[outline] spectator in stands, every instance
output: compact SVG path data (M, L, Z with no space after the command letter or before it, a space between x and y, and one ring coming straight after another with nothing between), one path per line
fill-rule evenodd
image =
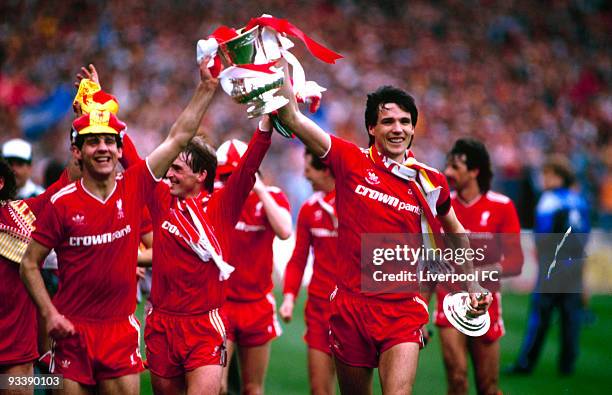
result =
M32 172L32 148L31 144L24 140L20 139L11 139L3 144L2 149L2 155L9 164L12 170L15 175L17 191L16 199L27 199L39 195L44 192L44 188L36 184L31 180Z

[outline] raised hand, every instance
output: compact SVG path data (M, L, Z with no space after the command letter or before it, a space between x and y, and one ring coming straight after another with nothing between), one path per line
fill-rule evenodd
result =
M202 59L202 60L199 64L199 69L201 82L205 84L208 84L214 86L218 85L219 81L217 77L213 77L211 70L207 67L207 65L210 59L210 56Z
M78 89L78 87L82 79L86 78L100 85L99 76L95 67L93 64L89 64L88 68L84 67L81 67L81 70L82 74L80 73L79 72L76 76L77 79L74 84Z

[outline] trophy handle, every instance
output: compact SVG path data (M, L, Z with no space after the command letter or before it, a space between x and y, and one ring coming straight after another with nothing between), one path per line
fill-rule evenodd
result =
M277 114L270 114L270 117L272 121L274 129L285 138L294 138L294 133L281 122Z

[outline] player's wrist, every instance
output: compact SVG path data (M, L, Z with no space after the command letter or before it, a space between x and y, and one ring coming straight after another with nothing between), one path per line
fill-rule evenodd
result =
M265 119L265 117L263 117L259 120L258 127L259 131L265 133L270 133L272 130L272 126L270 121Z
M44 306L40 311L41 317L46 320L49 320L55 317L60 315L60 314L52 303L48 306Z
M293 293L289 292L284 294L284 302L287 301L294 302L295 300L295 295Z

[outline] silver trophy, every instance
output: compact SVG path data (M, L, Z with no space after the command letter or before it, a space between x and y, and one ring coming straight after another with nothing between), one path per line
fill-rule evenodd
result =
M243 28L236 30L224 26L220 27L207 39L197 41L197 58L199 63L204 57L210 57L209 67L214 68L223 64L224 68L218 76L223 90L236 102L247 105L247 116L251 118L272 113L288 103L288 99L277 93L286 80L283 65L278 61L284 59L292 70L291 78L294 93L298 101L310 103L312 112L316 111L322 92L326 90L313 81L306 81L304 71L299 61L289 50L294 44L287 36L298 37L315 57L328 63L333 63L342 56L317 43L287 21L266 15L254 18ZM292 133L283 126L276 115L271 117L276 130L286 137L291 137Z
M443 301L443 310L446 317L453 326L462 333L472 337L476 337L484 335L489 329L491 322L489 312L479 316L472 316L469 311L470 309L470 298L468 292L460 292L446 295Z
M284 83L284 73L282 68L272 64L281 58L280 51L271 49L269 44L264 46L262 39L262 28L256 26L247 31L238 31L239 35L225 42L219 43L219 53L226 69L220 74L220 83L224 91L238 103L247 105L247 114L249 118L259 117L264 114L268 114L286 105L288 101L285 97L274 95ZM269 67L248 67L253 65L267 66Z

